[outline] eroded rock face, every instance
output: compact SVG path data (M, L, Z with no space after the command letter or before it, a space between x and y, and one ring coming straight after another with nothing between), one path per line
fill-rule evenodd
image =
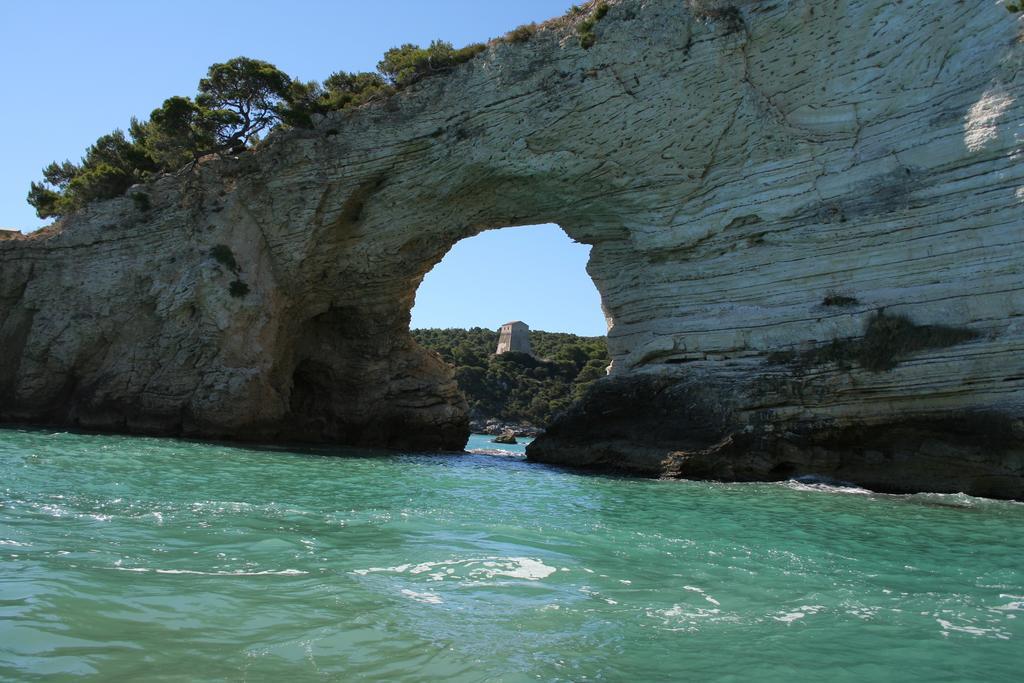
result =
M129 431L241 438L322 440L413 448L461 448L466 432L465 406L445 365L413 344L406 328L417 285L457 240L495 227L553 222L593 249L588 269L603 297L616 382L652 376L668 395L692 397L663 416L656 437L624 431L626 444L594 416L616 399L612 387L568 417L591 431L556 427L529 449L532 458L587 465L586 443L601 444L602 463L635 471L743 478L727 467L686 459L733 438L757 444L768 464L743 470L796 473L807 464L783 450L809 448L849 455L849 439L820 437L906 428L896 441L945 444L953 485L921 480L924 487L957 488L956 457L972 439L944 436L944 425L995 419L1009 435L983 469L999 462L1000 495L1021 496L1022 454L1019 425L1024 413L1024 279L1022 271L1022 49L1019 23L995 3L892 3L887 0L738 2L739 12L693 12L683 0L620 0L596 26L596 45L583 51L571 25L544 27L526 45L499 44L447 76L429 79L383 104L327 116L312 130L277 132L260 149L139 188L150 196L148 212L128 198L100 203L29 239L0 240L0 419ZM889 471L913 489L916 473L900 464L936 449L904 445ZM890 319L891 348L870 327L880 314ZM230 249L238 271L212 256L218 244Z

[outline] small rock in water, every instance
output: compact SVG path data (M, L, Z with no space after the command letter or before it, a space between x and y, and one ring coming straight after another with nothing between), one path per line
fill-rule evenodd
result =
M492 438L492 443L507 444L516 444L517 442L516 436L510 431L497 436L493 440Z

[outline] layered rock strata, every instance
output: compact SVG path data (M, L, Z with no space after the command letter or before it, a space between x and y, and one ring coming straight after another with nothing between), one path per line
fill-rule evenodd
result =
M593 248L588 270L599 289L609 323L610 379L529 448L534 460L714 478L772 478L813 472L892 490L959 490L1011 497L1024 496L1024 268L1022 264L1022 81L1020 24L997 3L764 0L709 5L678 0L621 0L595 25L590 49L580 46L577 17L551 22L522 44L499 43L447 75L430 78L383 103L325 116L310 130L277 131L256 151L204 163L131 192L147 194L149 203L123 198L95 204L48 230L0 244L0 420L212 437L317 440L407 448L461 448L466 432L466 412L448 368L413 343L407 327L417 285L456 241L491 228L551 222ZM612 419L628 396L630 419Z

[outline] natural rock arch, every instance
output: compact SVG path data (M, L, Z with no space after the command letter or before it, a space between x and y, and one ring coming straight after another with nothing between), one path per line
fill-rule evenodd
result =
M465 400L456 386L450 369L415 343L409 332L409 319L416 293L423 279L457 243L491 229L515 229L515 225L496 226L504 222L499 218L483 226L444 230L441 235L398 245L389 286L381 303L368 311L357 305L335 305L301 323L297 337L290 405L283 421L294 438L399 447L462 449L468 435ZM572 238L583 242L579 235L558 226ZM604 309L609 328L613 328L611 312ZM527 213L526 217L522 225L536 224Z
M1019 26L995 3L968 3L954 12L936 2L742 2L739 15L692 14L681 0L620 0L596 26L596 44L583 50L571 23L543 28L525 44L498 44L446 76L431 78L380 105L329 115L311 129L276 133L253 153L203 163L194 171L147 185L149 211L126 198L91 205L54 228L0 244L0 420L56 423L114 430L242 438L315 439L390 446L455 447L465 420L447 372L413 345L406 331L412 294L423 273L457 240L488 228L551 221L593 248L589 269L616 324L609 334L613 378L530 453L535 458L698 476L770 478L803 471L830 473L893 490L918 487L1021 496L1024 400L1024 281L1019 254L1021 80ZM899 333L886 370L860 363L877 323ZM600 404L623 394L638 413L592 422ZM222 244L241 267L236 273L211 255ZM938 322L971 335L931 334Z

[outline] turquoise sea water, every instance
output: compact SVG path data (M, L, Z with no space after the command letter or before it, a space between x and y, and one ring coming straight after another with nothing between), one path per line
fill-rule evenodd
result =
M493 436L480 434L472 434L470 437L466 447L467 451L475 453L482 453L498 455L502 455L525 456L526 447L533 439L521 437L517 439L518 444L497 444L492 442Z
M949 495L887 496L793 484L755 485L649 481L585 475L534 465L514 456L328 455L154 439L0 430L0 680L90 677L106 680L639 681L906 681L1019 681L1024 665L1024 505Z

